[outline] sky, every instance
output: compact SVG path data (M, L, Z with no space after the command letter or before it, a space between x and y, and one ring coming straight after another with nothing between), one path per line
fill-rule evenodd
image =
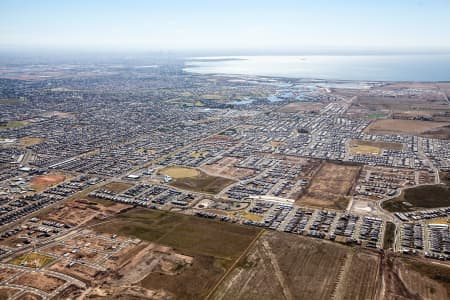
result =
M361 49L366 50L399 49L407 51L436 50L450 50L450 0L356 0L307 0L218 0L214 1L188 0L26 0L0 0L0 49L75 49L132 50L246 50L295 51L325 49Z

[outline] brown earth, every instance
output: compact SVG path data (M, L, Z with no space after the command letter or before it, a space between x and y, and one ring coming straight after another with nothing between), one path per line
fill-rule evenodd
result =
M302 205L326 208L337 209L341 210L346 208L349 200L348 195L361 169L361 166L345 165L337 164L325 162L313 178L312 181L306 191L296 202L297 204Z
M30 137L25 137L20 139L20 145L23 147L25 147L42 143L43 141L43 139L42 138Z
M13 288L0 288L0 300L6 300L8 299L18 292L18 290Z
M199 171L199 175L194 177L190 177L180 178L174 179L170 184L175 187L186 190L190 190L196 192L200 192L212 194L216 194L223 190L227 186L235 182L235 181L231 179L218 176L214 176L206 174L205 172Z
M111 192L120 193L132 187L133 185L128 183L120 182L111 182L101 187L101 189L105 189L111 191Z
M322 107L323 109L324 105L323 103L313 103L297 102L295 103L290 103L284 106L279 109L279 112L289 113L304 112L319 112Z
M60 286L66 282L58 278L54 277L41 273L31 272L26 273L22 274L16 278L12 283L22 285L33 287L41 290L45 292L50 293Z
M435 265L431 262L415 259L393 256L395 255L388 255L383 258L381 270L383 275L383 288L379 293L379 298L392 300L396 299L404 300L411 299L415 300L424 299L436 300L441 299L449 299L450 295L450 266L441 266Z
M42 299L41 296L35 294L30 292L28 292L26 293L22 295L21 295L20 299L23 300L40 300Z
M225 157L210 165L204 165L200 168L208 173L220 176L229 177L236 179L241 179L247 177L254 176L254 171L249 169L236 167L235 165L241 160L231 157Z
M378 265L378 255L368 252L356 252L351 248L335 243L293 235L273 232L266 232L254 245L247 257L243 258L238 265L218 288L212 298L217 299L330 299L371 299L375 295Z
M43 175L35 177L31 180L32 187L37 191L41 191L47 188L57 184L65 180L66 176L62 174L50 174L46 175Z
M389 119L381 119L383 120L378 120L370 124L365 130L366 132L371 134L388 133L393 133L419 135L430 135L433 130L438 132L450 124L446 122L435 122L427 121L411 120Z
M15 274L19 273L18 272L17 270L8 268L0 268L0 282L8 278L9 278Z

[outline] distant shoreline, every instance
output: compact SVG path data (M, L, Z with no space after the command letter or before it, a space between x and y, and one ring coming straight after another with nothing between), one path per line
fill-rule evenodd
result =
M437 55L352 55L354 56L331 55L272 56L241 56L191 57L185 59L184 71L196 74L211 74L241 76L259 76L298 79L315 79L339 81L406 82L450 82L450 55L444 54Z

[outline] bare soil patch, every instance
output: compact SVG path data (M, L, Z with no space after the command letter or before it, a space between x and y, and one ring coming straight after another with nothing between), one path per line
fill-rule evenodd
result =
M319 112L322 107L323 109L324 105L323 103L313 103L301 102L298 102L294 103L290 103L284 106L279 109L279 112L289 113L304 112Z
M19 273L18 272L17 270L8 268L0 268L0 281L2 281L9 278L15 274Z
M384 150L401 150L403 149L403 145L399 143L385 142L376 141L360 140L351 140L349 144L351 153L362 154L374 154L379 155Z
M211 174L225 177L229 177L237 179L242 179L246 177L254 176L254 170L243 168L235 167L240 160L236 158L230 157L225 157L210 165L204 165L200 168Z
M19 291L18 290L13 288L0 288L0 300L6 300L10 298L15 294Z
M38 191L41 191L47 188L55 185L65 180L66 176L62 174L47 174L49 175L44 175L38 176L32 179L31 181L32 187Z
M311 183L306 191L297 201L298 204L324 208L339 209L341 210L346 208L349 200L348 195L361 169L360 166L337 164L325 162L315 176L313 178Z
M36 288L46 292L50 293L60 286L66 282L58 278L47 275L42 273L32 272L28 272L23 274L22 274L13 281L14 284L24 285Z
M444 127L450 125L450 123L444 122L435 122L427 121L411 120L389 119L381 119L383 120L378 120L372 123L367 127L365 131L372 134L383 133L400 133L416 135L426 134L426 131L430 135L430 131L439 130Z
M43 141L43 139L42 138L32 137L25 137L20 139L20 145L23 147L25 147L42 143Z
M333 299L371 299L374 295L376 287L377 272L379 259L378 255L367 252L356 252L351 248L339 244L292 235L273 232L266 232L253 246L249 253L228 276L213 295L213 299Z
M133 185L128 183L120 182L112 182L100 187L103 189L109 190L109 191L117 193L120 193L132 187Z

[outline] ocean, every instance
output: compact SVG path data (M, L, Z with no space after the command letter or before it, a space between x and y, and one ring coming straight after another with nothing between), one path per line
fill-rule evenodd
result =
M280 77L335 80L380 81L450 81L450 54L422 54L418 55L317 55L295 56L244 56L210 57L195 57L186 60L184 71L203 74L225 74Z

